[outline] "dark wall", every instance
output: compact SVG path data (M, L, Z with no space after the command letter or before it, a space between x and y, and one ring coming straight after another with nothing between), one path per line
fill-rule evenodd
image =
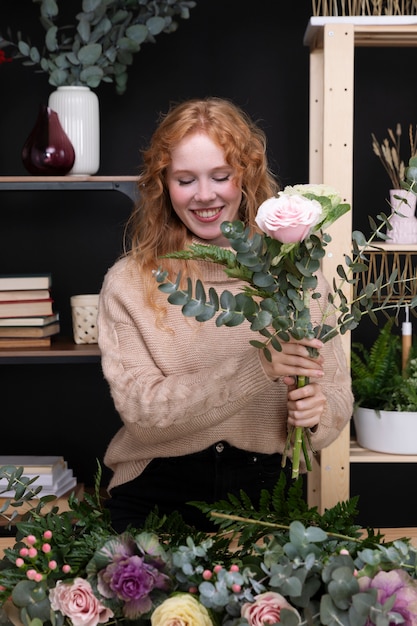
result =
M98 89L101 117L101 166L98 174L136 174L140 161L140 152L153 132L160 112L165 112L171 103L191 97L214 95L230 98L243 107L266 130L271 167L284 185L308 181L308 121L309 51L303 44L303 36L311 13L309 0L282 2L263 0L247 6L240 0L198 0L189 20L182 20L176 33L158 36L157 43L144 45L130 70L127 92L119 97L111 85L103 84ZM53 291L65 335L71 333L69 297L76 293L98 292L105 272L121 251L123 226L131 208L126 197L110 192L73 192L1 193L0 273L53 271ZM2 453L63 453L81 481L91 484L96 458L101 459L108 441L119 425L99 364L51 365L38 366L18 365L2 367L3 421ZM367 230L367 215L385 209L389 181L371 150L370 132L385 138L387 129L400 121L406 127L415 120L416 84L410 77L415 50L357 50L355 112L355 226ZM52 89L45 76L17 62L0 65L0 175L27 175L21 161L21 149L34 123L40 103L46 103ZM29 0L3 0L0 29L4 33L7 25L29 36L40 44L42 32L38 22L38 7ZM362 524L414 524L399 508L394 520L388 520L366 497L361 504ZM372 469L365 465L352 467L352 495L364 491ZM389 478L402 469L389 464Z

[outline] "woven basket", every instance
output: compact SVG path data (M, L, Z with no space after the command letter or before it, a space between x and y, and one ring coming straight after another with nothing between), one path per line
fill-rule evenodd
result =
M98 304L99 294L86 294L84 295L76 295L71 297L72 317L73 333L75 344L92 344L97 343L97 322Z

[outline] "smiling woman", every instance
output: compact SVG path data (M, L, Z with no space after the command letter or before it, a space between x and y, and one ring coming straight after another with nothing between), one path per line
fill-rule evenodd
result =
M239 219L255 233L255 218L259 205L278 192L278 185L268 168L265 135L240 108L221 98L188 101L173 107L162 119L143 155L144 164L140 174L141 194L129 224L131 240L128 252L107 272L99 298L98 331L103 370L123 424L106 451L105 462L113 471L108 504L114 527L120 532L130 523L139 527L156 504L162 515L178 509L188 523L203 530L213 530L213 523L188 503L195 500L211 502L244 491L255 504L262 489L271 490L283 472L291 481L291 469L280 467L287 437L288 422L312 429L312 446L317 450L331 443L351 417L352 403L349 377L339 337L325 345L315 337L287 341L280 352L276 351L270 359L250 343L252 332L248 324L235 328L217 327L214 321L185 320L180 309L168 305L153 276L161 263L175 276L181 271L188 277L199 277L208 288L238 294L245 286L241 279L226 277L222 267L207 262L166 258L193 242L219 244L226 252L228 244L221 227L225 221ZM311 383L295 390L293 377L299 375L311 377ZM324 299L329 289L320 272L319 283ZM312 303L312 316L319 317L318 304ZM310 356L310 348L316 349L317 356Z
M233 167L226 163L223 151L210 137L203 133L198 132L185 137L171 152L172 161L167 170L167 184L173 208L179 219L198 237L216 245L228 245L227 241L222 234L219 227L223 221L232 221L238 218L242 195Z

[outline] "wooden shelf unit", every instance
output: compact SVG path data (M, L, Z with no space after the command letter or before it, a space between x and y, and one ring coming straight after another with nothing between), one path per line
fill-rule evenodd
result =
M363 46L386 47L417 47L417 16L401 16L397 17L319 17L311 18L305 33L304 44L310 48L310 100L309 179L311 183L322 183L335 187L346 201L352 205L353 191L353 133L354 111L354 57L355 47ZM313 458L313 470L308 477L308 501L310 506L317 506L320 512L350 498L350 426L348 425L334 443ZM330 281L337 276L336 267L341 263L344 254L351 254L352 215L346 214L329 231L332 237L331 250L323 260L323 271ZM348 361L350 361L350 339L347 333L342 339Z
M68 176L51 176L47 177L39 176L10 176L0 177L0 191L15 191L19 192L32 191L94 191L103 190L120 192L134 202L137 194L137 176L84 176L78 175ZM73 339L58 336L52 338L52 346L45 348L28 348L0 349L0 364L47 363L84 363L100 361L100 352L97 344L75 344Z

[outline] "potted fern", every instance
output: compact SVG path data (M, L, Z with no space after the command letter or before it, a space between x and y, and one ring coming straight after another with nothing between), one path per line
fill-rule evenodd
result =
M393 331L394 319L389 319L379 332L376 339L370 348L366 348L361 342L352 343L351 364L352 386L355 399L355 407L353 416L358 445L379 452L398 454L417 454L417 356L415 346L412 347L405 371L402 373L401 342L400 336Z

